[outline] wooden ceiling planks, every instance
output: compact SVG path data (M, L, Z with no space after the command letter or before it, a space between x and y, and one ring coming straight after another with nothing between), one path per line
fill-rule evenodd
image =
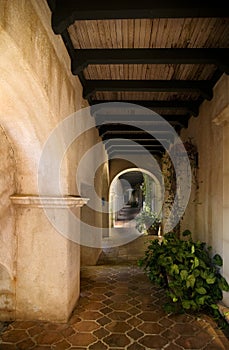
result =
M176 100L179 96L179 100L187 101L187 96L193 98L191 99L195 101L199 99L199 94L195 93L190 94L190 93L184 94L186 93L181 93L163 92L159 93L147 92L128 92L124 91L112 92L105 91L107 92L96 92L95 97L95 99L100 100L132 100L147 100L158 101L156 100L165 101Z
M168 119L186 127L190 116L198 116L199 107L205 98L211 99L212 94L212 88L223 72L229 73L228 58L228 51L213 53L194 50L188 51L183 49L193 49L228 48L229 40L229 20L227 11L222 5L217 7L207 4L196 4L196 9L180 1L176 4L175 9L169 2L163 1L159 4L140 1L138 5L121 1L108 3L101 7L101 3L92 2L91 7L87 4L65 0L47 0L52 12L52 26L55 33L61 34L71 58L72 67L72 74L78 75L83 87L83 94L91 105L91 113L95 116L103 110L110 116L123 113L122 106L120 113L117 106L112 113L112 108L107 111L106 107L101 107L99 102L114 101L132 102L168 116ZM145 53L116 52L111 49L150 49L149 55ZM177 81L187 81L188 88L175 92L174 85L178 86ZM206 81L208 86L205 90L205 96L201 89L190 88L200 84L196 80ZM165 80L169 83L165 88L159 88L165 83L155 86L156 81ZM175 49L175 56L173 56L172 50L160 52L151 49ZM139 80L140 82L138 86L132 82L127 84L124 80ZM130 108L130 115L136 112L136 108ZM98 52L94 49L109 49L104 51ZM183 50L180 56L177 49ZM124 82L113 82L120 79ZM82 50L89 49L90 53ZM107 82L100 82L103 80L110 80ZM107 55L105 51L110 51ZM141 114L141 109L137 112Z
M75 48L165 48L191 48L214 47L228 47L229 27L229 23L228 18L182 18L178 19L153 19L106 20L78 21L69 27L69 33Z
M158 80L168 79L193 80L207 80L211 79L217 67L213 65L208 65L182 64L178 65L172 64L155 64L151 65L147 64L138 65L128 64L130 65L89 65L84 71L85 79L140 79L149 80L153 79ZM138 66L135 72L134 67Z

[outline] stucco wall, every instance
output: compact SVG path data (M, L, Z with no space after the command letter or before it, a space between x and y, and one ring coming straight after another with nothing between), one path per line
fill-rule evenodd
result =
M197 172L198 184L198 189L194 186L188 206L182 222L182 229L188 228L194 233L194 238L202 240L206 242L213 247L213 253L217 252L223 256L224 262L224 266L223 271L225 276L229 281L228 249L225 251L226 241L228 241L229 233L225 237L225 227L223 226L224 218L224 208L223 199L227 194L229 189L225 187L224 160L224 153L228 154L228 150L225 146L224 139L229 139L229 133L225 128L225 120L221 123L217 122L217 118L227 107L229 103L229 77L224 74L214 88L214 98L210 101L205 101L201 106L198 118L191 118L188 129L182 131L182 137L184 141L190 138L197 147L198 153L199 167Z
M9 320L15 318L15 289L16 247L15 226L14 209L11 203L9 196L15 192L16 188L15 177L16 167L13 148L2 127L0 125L0 201L0 320Z
M40 157L46 141L58 123L74 112L85 106L86 102L82 98L82 87L77 78L71 74L70 65L70 59L61 37L54 34L51 28L51 13L45 0L11 0L1 0L0 5L0 105L0 123L11 140L14 146L17 169L15 176L17 184L17 189L11 190L20 194L29 194L38 195L37 175ZM79 296L79 280L80 258L79 245L63 237L54 229L41 209L33 208L22 209L15 206L16 234L18 238L17 254L20 258L17 262L17 281L16 290L18 310L16 310L16 317L25 318L38 318L65 321ZM91 140L91 134L83 138L83 145L79 142L76 148L71 148L62 163L61 172L61 183L63 194L79 195L75 180L75 166L79 161L84 145L90 145L97 136L96 129ZM55 174L55 157L44 163L44 181L42 195L57 196L53 182ZM60 132L53 146L57 157L64 147L64 141ZM56 308L56 303L60 303L64 285L66 286L65 296L62 300L62 308ZM13 213L8 212L6 224L11 225L13 218ZM47 261L40 259L47 254ZM46 297L41 297L46 288ZM90 162L86 171L90 173ZM5 167L5 163L0 159L1 164ZM57 268L63 264L63 269ZM9 238L9 245L13 244ZM71 226L69 222L65 224Z

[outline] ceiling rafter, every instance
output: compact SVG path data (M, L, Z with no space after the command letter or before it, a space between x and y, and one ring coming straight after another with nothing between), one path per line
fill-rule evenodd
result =
M75 49L75 53L71 68L73 74L77 75L85 69L88 65L113 64L215 64L222 72L229 73L229 49L225 48L154 48L150 49L144 48L125 48L123 49Z
M139 145L124 145L126 146L120 145L115 145L117 146L112 146L108 148L108 151L118 150L119 151L124 150L124 149L128 151L144 151L144 149L149 150L163 150L163 147L160 145L147 145L143 146Z
M159 120L154 121L154 116L153 114L149 115L139 114L129 114L131 115L126 114L120 115L116 114L112 115L112 114L107 115L101 114L95 116L96 124L96 125L100 125L110 123L116 123L120 122L123 123L128 122L138 126L144 125L149 122L153 125L155 123L160 124ZM168 122L173 126L175 125L179 125L185 127L189 126L188 125L189 116L187 114L185 115L177 115L173 114L169 115L163 115L162 113L161 117Z
M93 0L86 0L88 2L67 0L51 0L53 5L52 24L53 31L57 34L61 34L66 28L78 20L121 19L159 18L189 18L194 17L198 18L217 17L226 17L228 13L228 10L225 11L225 6L222 0L214 3L194 1L190 2L186 2L179 0L171 2L171 0L162 0L158 2L145 0L138 1L138 2L118 0L110 2L103 0L91 1Z
M137 153L138 152L144 152L146 150L152 152L156 151L165 152L165 148L164 148L161 146L142 146L142 148L139 144L139 147L130 147L119 145L121 146L110 147L112 148L107 149L107 152L110 153L118 151L120 152L127 151L127 152L129 151Z
M130 143L129 140L121 139L116 139L106 140L104 143L106 149L108 150L113 147L120 146L126 146L135 145L136 142L136 146L138 145L146 147L149 146L162 146L161 142L158 140L152 137L151 139L145 140L138 140ZM166 139L160 139L161 140L166 146Z
M114 133L110 132L106 132L103 136L102 134L101 136L104 141L106 140L119 139L125 139L135 141L144 141L155 140L155 138L150 134L145 132L145 133L128 133L118 133L120 132ZM158 134L157 138L159 141L163 139L164 139L169 142L169 141L173 140L174 136L174 135L166 133L162 133Z
M151 92L186 92L191 93L195 92L199 93L202 97L208 100L212 100L213 92L211 82L206 80L202 81L198 80L85 80L83 92L83 97L86 99L98 91L128 91Z
M134 108L138 113L142 113L142 107L139 112L137 108L138 106L147 108L153 110L159 110L157 109L164 110L169 109L171 114L172 110L176 113L180 111L184 112L197 117L199 112L199 106L202 100L193 101L191 100L187 101L179 100L148 100L119 100L121 101L115 100L90 100L91 107L90 107L92 116L93 115L104 110L109 112L112 106L118 109L127 111L127 103L131 104L130 105L130 110Z
M131 151L123 149L123 150L118 151L114 150L108 152L109 156L109 159L115 158L115 159L119 158L123 159L121 158L126 155L131 156L131 155L135 156L136 154L136 150ZM163 149L156 149L152 150L149 150L148 153L149 153L153 156L155 155L162 156L165 152L165 150ZM137 151L138 155L146 155L146 151L148 150L144 150L140 151Z
M135 134L146 133L146 132L159 135L161 134L166 135L164 134L169 134L171 133L171 129L167 125L155 124L153 125L149 123L141 128L142 127L138 124L134 125L121 124L113 123L108 123L110 124L106 124L97 126L100 136L101 136L108 132L113 134L115 133L119 133L123 132L127 133L127 132Z

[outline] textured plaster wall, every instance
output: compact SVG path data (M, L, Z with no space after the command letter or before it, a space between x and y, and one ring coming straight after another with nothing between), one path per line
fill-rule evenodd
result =
M9 196L15 192L16 188L15 177L16 167L13 148L11 143L5 133L5 132L0 125L0 201L0 320L9 320L15 318L15 280L16 270L15 272L16 264L16 245L15 226L14 209L9 198Z
M16 290L17 305L16 312L16 318L37 318L63 321L67 319L79 295L80 265L80 250L79 245L65 238L56 231L47 219L42 209L34 208L23 208L15 207L15 218L10 206L9 196L11 191L21 194L38 194L37 177L38 166L42 150L46 141L50 134L60 121L86 105L82 97L82 88L77 78L72 75L70 69L70 59L61 37L54 34L51 28L51 15L46 0L24 0L1 0L0 5L0 122L14 147L17 170L14 177L18 188L9 187L9 183L5 183L1 175L1 183L5 188L6 201L4 205L8 227L1 231L9 243L8 247L1 249L1 260L8 265L17 255L16 274L17 279ZM71 148L65 158L61 170L61 186L64 194L79 195L75 182L75 165L79 160L82 153L82 147L86 144L90 145L97 135L94 129L94 135L87 135L75 149ZM53 180L55 176L55 169L53 165L55 158L48 160L43 168L45 177L43 195L56 195ZM13 248L7 253L9 247L14 247L13 234L10 227L16 219L17 250ZM64 145L64 141L60 133L54 144L57 154L61 151ZM1 169L6 167L4 155L0 154ZM86 170L90 172L90 162ZM2 273L1 278L7 280Z
M224 220L225 213L224 198L228 196L228 180L225 187L225 173L224 155L228 153L228 148L224 140L229 138L229 130L226 126L227 122L216 123L217 117L228 108L229 102L229 77L224 75L217 84L214 89L214 98L210 101L206 101L202 104L198 118L191 118L188 129L184 129L182 133L183 140L191 138L193 143L197 146L199 157L199 168L197 172L198 180L198 189L193 185L191 197L182 222L182 229L188 228L194 233L194 238L202 240L206 242L213 247L213 252L217 252L223 256L224 262L224 266L223 271L225 276L229 281L229 261L228 257L229 245L229 224L225 229Z
M45 1L39 1L39 9L45 8L47 18L43 17L43 24L38 16L32 4L37 2L20 1L15 0L10 2L2 0L0 4L0 23L1 33L0 48L1 52L0 61L1 70L0 91L1 107L0 118L3 125L17 145L20 162L18 162L18 176L22 192L28 192L33 193L37 191L36 177L30 174L36 174L41 150L45 141L57 123L62 119L81 107L81 87L77 79L70 79L65 66L56 53L56 46L60 46L62 38L52 35L52 44L51 41L50 15ZM63 43L61 50L63 57L67 58L67 53Z
M100 139L96 128L92 128L83 134L71 147L77 149L77 159L76 166L74 171L78 179L78 185L77 192L83 197L89 198L88 206L84 206L81 211L81 218L82 222L81 229L81 237L90 232L90 238L88 242L88 245L82 244L81 249L81 265L94 265L97 263L101 250L103 232L108 230L108 216L106 213L102 213L103 208L102 204L103 204L102 198L108 199L108 183L109 179L107 157ZM97 148L95 151L93 146L97 144ZM97 163L97 159L99 159L99 166ZM94 229L96 229L96 234L94 233ZM84 142L87 138L88 142Z

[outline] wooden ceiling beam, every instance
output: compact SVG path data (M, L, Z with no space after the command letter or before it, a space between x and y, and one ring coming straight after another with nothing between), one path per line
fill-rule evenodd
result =
M49 5L52 9L52 26L53 30L56 34L60 34L69 26L78 20L93 20L116 19L130 19L153 18L190 18L223 17L227 17L228 13L228 9L224 2L220 1L211 3L207 2L202 3L198 1L186 2L179 0L171 2L171 0L162 0L158 2L145 0L138 1L118 0L114 1L100 0L94 1L90 0L84 1L60 0L48 0Z
M99 135L102 136L106 133L113 133L111 134L118 133L129 133L133 134L148 133L152 134L159 135L162 133L165 134L169 134L172 132L168 125L154 124L156 125L148 124L142 127L142 128L138 125L131 125L123 124L111 123L109 124L105 124L97 126L97 128L99 131Z
M136 115L137 114L130 115L126 114L122 115L114 114L116 115L106 115L100 114L102 115L96 115L95 117L96 125L101 125L111 123L119 123L117 122L126 123L124 122L131 123L137 126L143 126L148 123L150 123L150 125L159 124L160 124L160 121L158 121L157 117L155 121L153 114L151 115L146 115L142 114ZM170 114L172 115L162 115L160 114L161 117L173 126L175 125L179 125L185 127L189 126L188 125L189 115L186 114L182 115Z
M122 139L131 140L135 142L140 141L144 141L155 140L155 138L151 135L147 133L132 134L127 132L128 133L112 133L106 132L105 134L101 136L103 141L105 141L115 139ZM159 142L162 139L167 141L165 142L171 142L174 137L172 134L164 133L160 133L160 136L159 133L157 138Z
M101 111L110 112L115 108L125 112L125 114L128 110L135 110L135 113L143 113L143 109L141 107L147 108L152 110L156 110L158 114L159 113L164 110L170 110L170 114L174 112L184 112L197 117L199 112L199 106L202 101L198 101L190 100L186 101L182 100L119 100L121 101L115 100L92 100L90 109L91 115L100 114L103 112ZM130 105L128 108L128 103ZM160 112L157 111L160 110Z
M159 150L157 151L162 151L165 149L160 145L142 146L124 146L120 145L122 146L113 146L106 150L109 152L116 151L126 151L141 152L145 150L150 151Z
M193 80L86 80L83 91L83 98L87 99L98 91L118 91L158 92L169 92L196 93L200 94L204 99L211 100L213 96L213 87L211 81Z
M133 146L133 148L136 142L136 146L138 145L146 147L157 146L155 147L161 146L162 148L162 145L160 141L154 138L151 139L147 140L139 140L132 142L128 141L130 140L118 139L113 139L105 141L104 142L105 147L108 151L111 148L120 147L128 147ZM164 138L163 141L166 145L166 141Z
M75 57L72 61L72 74L77 75L89 65L114 64L213 64L219 67L222 72L229 74L229 49L225 48L156 48L152 49L142 48L133 48L135 49L126 48L124 49L75 49Z
M110 159L119 158L121 158L127 156L145 155L146 155L146 151L142 150L142 151L135 152L137 151L122 150L118 151L112 150L113 151L108 151L108 155ZM154 149L156 150L151 150L147 152L151 154L151 155L155 155L162 156L165 152L165 150L163 149L158 150Z

